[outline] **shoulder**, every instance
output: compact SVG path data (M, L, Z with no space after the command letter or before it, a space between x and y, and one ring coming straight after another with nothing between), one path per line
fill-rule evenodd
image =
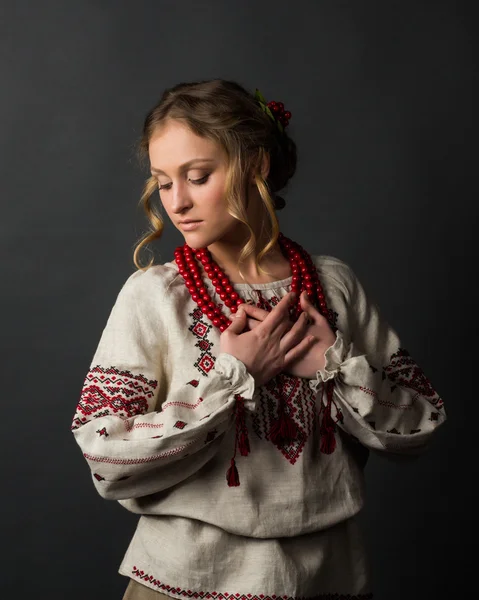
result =
M357 279L353 270L349 264L340 258L328 255L312 255L312 259L318 271L320 279L327 287L334 288L343 293L346 298L349 299L356 285Z
M171 288L176 286L181 278L174 263L166 263L154 265L145 270L138 270L134 272L126 279L121 288L118 295L118 299L127 299L142 304L153 302L157 302L166 298Z
M178 270L173 263L168 262L166 263L153 265L145 270L138 270L134 272L128 277L123 285L124 290L132 293L143 292L149 289L165 293L179 275Z

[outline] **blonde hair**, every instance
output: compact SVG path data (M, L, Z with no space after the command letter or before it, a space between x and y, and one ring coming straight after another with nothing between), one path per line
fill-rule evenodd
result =
M169 119L182 120L195 134L218 142L226 153L228 160L228 170L225 192L229 213L247 227L249 238L240 255L240 264L252 254L258 270L262 271L259 262L274 246L278 238L279 228L276 210L284 207L284 200L276 193L284 188L296 170L296 145L286 133L281 133L272 119L265 114L251 93L235 82L216 79L207 81L179 84L165 91L157 105L153 107L145 118L142 137L139 146L139 155L142 162L148 159L148 149L151 138L157 128ZM135 246L133 260L138 270L146 270L152 266L154 259L144 266L140 264L139 254L147 245L161 237L164 226L159 205L153 204L152 197L158 190L158 181L153 177L149 177L144 186L140 201L151 225L150 231L143 235ZM264 247L258 249L256 233L248 221L245 203L247 181L252 171L261 198L264 217L261 221L268 240ZM269 160L269 173L265 179L260 170L265 160Z

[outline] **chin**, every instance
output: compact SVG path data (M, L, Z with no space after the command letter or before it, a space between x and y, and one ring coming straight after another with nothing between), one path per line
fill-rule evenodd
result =
M210 231L206 231L202 228L189 232L181 231L185 241L193 249L205 248L227 239L235 229L238 223L234 223L229 226L219 231L217 226L215 231L212 232L210 227Z
M189 246L194 249L203 248L210 244L216 240L211 241L211 236L207 236L198 232L191 231L193 232L182 232L185 242Z

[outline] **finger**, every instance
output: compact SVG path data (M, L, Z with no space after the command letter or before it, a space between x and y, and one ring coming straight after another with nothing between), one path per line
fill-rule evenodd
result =
M291 328L281 339L280 346L283 352L286 353L292 348L302 341L305 335L310 324L310 319L307 313L303 312Z
M276 329L286 330L290 326L289 319L289 312L292 302L296 299L297 295L293 292L288 292L272 310L262 322L260 325L270 332Z
M259 321L263 321L269 313L268 311L259 308L253 305L245 303L240 305L240 308L238 308L238 311L243 310L245 311L247 315Z
M315 323L321 318L321 314L315 307L312 303L306 291L304 291L300 296L300 303L301 307L309 316L314 323Z
M242 333L246 325L247 321L246 313L242 310L238 310L237 314L231 314L231 324L225 331L238 335L238 334Z
M284 361L284 367L287 367L289 364L302 357L302 355L310 349L310 347L318 340L313 336L308 336L301 341L301 342L286 353Z
M247 319L247 324L250 330L252 330L257 327L260 323L262 321L258 321L255 319Z

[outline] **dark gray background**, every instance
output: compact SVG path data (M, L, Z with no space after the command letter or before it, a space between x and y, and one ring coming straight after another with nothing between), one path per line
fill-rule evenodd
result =
M143 179L132 152L145 114L166 87L181 81L218 77L234 79L252 89L259 87L267 99L282 100L293 115L289 129L299 145L299 169L286 197L289 204L281 216L282 230L317 254L330 254L349 262L444 399L450 420L423 458L407 466L372 457L367 468L370 499L364 514L379 600L461 597L471 573L477 500L476 473L477 387L476 247L477 209L477 129L473 122L479 101L472 88L477 79L477 29L467 4L453 1L408 1L212 2L27 0L0 2L0 149L2 280L2 562L0 584L1 598L120 599L127 581L116 573L137 518L96 494L86 464L69 430L84 378L117 292L133 269L132 247L146 224L137 205ZM169 260L180 237L169 228L158 247L158 260Z

